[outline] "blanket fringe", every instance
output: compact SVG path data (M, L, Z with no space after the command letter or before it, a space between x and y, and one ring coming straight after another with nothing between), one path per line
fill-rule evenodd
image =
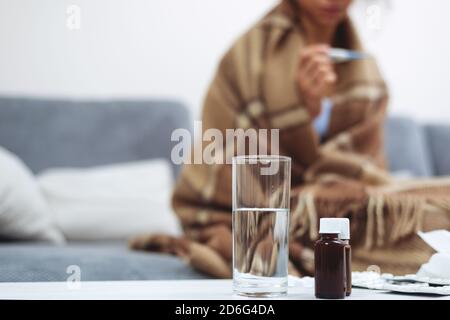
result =
M295 232L295 236L300 237L305 235L308 230L309 232L309 238L312 240L316 240L318 236L318 225L317 221L318 217L316 207L314 201L314 195L312 191L307 191L299 193L296 209L293 210L291 217L291 233Z
M415 197L411 195L387 194L374 194L369 197L367 209L367 216L366 235L365 248L368 249L375 247L381 247L387 243L393 243L411 234L421 230L422 226L423 217L425 213L425 207L426 199L419 197Z
M368 190L367 204L363 212L366 216L366 225L363 245L365 249L369 249L390 245L423 229L423 223L425 215L434 214L450 213L450 197L446 197L443 189L450 189L450 179L442 179L438 181L422 181L400 184L394 187L372 190ZM295 207L291 215L291 234L297 237L302 237L308 234L310 240L316 240L318 236L318 221L321 216L327 216L333 209L330 203L317 204L314 190L306 189L299 193ZM437 188L444 196L436 196ZM348 214L359 214L356 211Z

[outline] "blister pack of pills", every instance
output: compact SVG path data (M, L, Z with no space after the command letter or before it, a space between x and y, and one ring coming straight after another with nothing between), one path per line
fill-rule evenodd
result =
M431 286L450 286L450 279L437 278L433 278L420 276L414 274L410 274L402 276L395 276L391 274L382 274L381 277L386 280L389 281L397 282L412 283L426 283L430 285Z
M440 295L450 295L450 279L445 279L422 277L415 275L395 276L391 274L379 274L375 272L352 272L352 286L357 287L375 290L383 290L402 293L415 294Z

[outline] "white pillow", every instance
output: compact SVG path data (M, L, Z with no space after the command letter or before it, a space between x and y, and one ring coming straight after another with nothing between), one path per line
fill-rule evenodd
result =
M138 234L147 233L162 233L174 235L181 235L181 229L177 218L171 209L170 200L172 184L171 170L168 163L163 160L153 160L149 161L112 165L83 169L79 168L53 169L45 172L38 176L38 181L42 191L54 214L55 221L68 240L109 240L113 239L122 240Z
M63 243L64 239L63 235L56 227L51 219L50 210L41 194L34 178L31 172L19 158L5 149L0 147L0 238L27 240L41 240L50 241L56 243Z

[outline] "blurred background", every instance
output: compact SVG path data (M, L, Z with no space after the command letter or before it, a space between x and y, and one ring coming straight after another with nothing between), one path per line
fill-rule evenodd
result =
M270 0L0 0L0 282L29 281L63 281L74 274L80 280L117 280L205 278L176 257L153 253L134 252L128 249L127 242L136 235L158 233L180 235L183 231L170 203L173 184L180 168L171 161L171 133L178 128L192 129L192 120L199 118L203 98L221 57L235 39L252 25L278 2ZM386 148L390 171L413 176L450 176L450 94L448 78L450 70L449 18L450 0L354 0L351 14L367 50L375 55L391 92L389 118L386 123Z
M196 118L201 107L201 102L219 59L235 38L243 32L276 3L276 0L229 0L225 1L195 0L135 0L131 1L119 0L0 0L0 93L52 96L68 96L73 98L150 97L173 97L186 103ZM450 92L447 88L447 78L450 73L450 43L448 39L450 2L445 0L422 1L418 0L354 0L352 14L367 49L375 55L390 87L392 96L390 108L392 114L405 114L421 121L450 121ZM72 29L66 26L70 15L66 12L71 4L81 8L79 29Z

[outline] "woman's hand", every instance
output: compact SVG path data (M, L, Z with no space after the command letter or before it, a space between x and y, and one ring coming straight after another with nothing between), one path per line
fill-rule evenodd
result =
M232 235L230 227L223 225L219 224L200 229L196 239L201 243L204 244L213 249L221 255L225 260L230 261L232 260Z
M297 78L300 93L310 114L313 119L319 115L321 111L321 99L330 94L337 80L337 76L331 59L329 58L328 53L329 47L326 45L311 45L308 46L300 52L299 63Z

